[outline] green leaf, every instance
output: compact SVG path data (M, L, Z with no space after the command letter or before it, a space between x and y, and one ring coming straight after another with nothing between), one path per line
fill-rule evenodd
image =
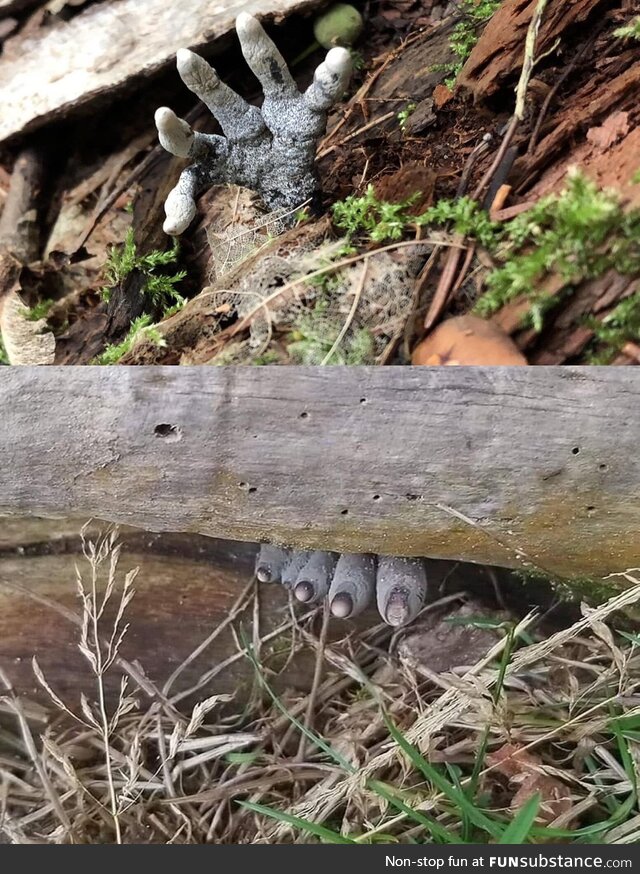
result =
M251 802L241 801L237 803L244 808L269 817L315 835L332 844L355 844L355 841L325 827L290 814L259 804Z
M487 832L494 838L500 838L503 832L503 828L480 810L467 798L465 794L454 787L447 779L422 757L418 750L410 745L383 710L383 717L390 733L398 745L418 770L422 772L427 779L431 783L461 810L479 828Z
M385 784L375 780L369 780L366 786L398 810L406 814L409 818L422 825L428 830L439 843L456 844L461 843L460 839L453 833L450 830L406 804L402 798Z

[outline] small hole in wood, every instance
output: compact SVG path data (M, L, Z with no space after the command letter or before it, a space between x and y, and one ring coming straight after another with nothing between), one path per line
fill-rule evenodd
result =
M182 431L177 425L163 423L155 426L154 434L168 443L179 442L182 438Z
M419 495L411 493L407 493L405 496L408 501L414 501L418 500Z
M589 506L586 508L587 512L591 513L595 512L596 508L595 506Z
M606 471L608 468L607 464L603 463L602 462L599 466L599 470L602 471Z
M580 452L580 448L576 446L574 447L573 447L571 451L573 455L578 455Z
M257 487L249 487L248 489L248 493L251 494L257 492Z
M362 404L368 403L367 402L367 398L363 398L365 397L361 398L360 399L359 403Z
M299 417L301 419L306 419L309 417L309 413L305 411L301 413Z
M341 511L341 515L345 516L348 515L349 512L348 509L344 509Z
M378 494L374 494L373 497L373 501L379 501L381 498L382 497Z

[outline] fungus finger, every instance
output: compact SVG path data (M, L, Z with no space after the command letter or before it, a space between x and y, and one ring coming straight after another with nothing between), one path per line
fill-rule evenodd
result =
M311 108L317 111L326 111L339 99L348 85L352 70L352 63L350 54L346 49L337 47L329 51L324 62L315 71L314 80L305 93L304 100Z
M177 65L180 76L187 87L202 100L220 124L226 137L233 142L238 142L256 137L265 130L265 125L259 110L252 106L221 81L214 69L201 57L186 49L180 49L177 54Z
M195 216L196 212L195 198L200 187L199 183L200 175L196 169L197 165L193 165L184 170L181 174L178 183L169 194L165 202L165 209L166 219L163 226L164 233L175 236L184 232Z
M281 580L283 586L288 589L292 589L298 578L299 573L308 561L310 553L305 550L291 550L288 562L283 570Z
M342 554L338 560L329 592L329 597L331 613L338 618L345 618L354 616L363 611L373 599L375 590L376 572L376 563L375 556L368 554Z
M188 123L180 118L170 109L166 107L160 107L155 114L155 121L159 136L160 144L169 153L179 157L189 157L194 141L194 133Z
M270 98L286 95L298 94L296 84L283 57L258 20L247 13L240 13L236 20L236 28L240 41L242 52L250 68L261 84L266 98Z
M381 616L386 623L395 627L404 625L414 618L423 606L427 590L426 571L422 560L418 559L384 556L378 556L378 566L376 587L377 605Z
M219 159L226 155L226 142L223 137L204 134L193 130L187 122L181 119L170 109L166 107L160 107L155 114L155 121L159 136L160 143L166 151L178 157L197 159L204 157Z
M329 590L333 574L338 558L333 552L315 551L310 554L306 563L299 572L294 588L294 596L303 603L314 603L324 598Z
M290 550L270 544L262 544L256 559L255 571L255 575L260 583L280 582L282 577L282 573L290 558Z

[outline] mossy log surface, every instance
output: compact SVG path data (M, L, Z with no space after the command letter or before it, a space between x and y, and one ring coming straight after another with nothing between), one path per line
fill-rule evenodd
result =
M589 368L314 368L220 368L87 369L74 372L73 388L55 367L42 369L14 368L0 382L1 431L0 513L91 517L134 525L151 531L188 532L245 541L271 540L298 547L442 558L537 569L550 575L599 577L640 563L640 462L636 448L640 422L640 384L632 370Z

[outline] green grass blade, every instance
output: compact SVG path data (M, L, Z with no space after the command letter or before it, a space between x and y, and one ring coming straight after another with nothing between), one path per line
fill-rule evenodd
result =
M269 817L281 822L310 833L331 843L336 844L356 844L352 839L345 837L334 831L317 824L293 815L282 812L264 805L251 802L241 801L237 803L244 808Z
M539 810L540 804L540 796L535 793L518 812L501 837L499 841L500 844L523 844L530 835L532 827Z
M252 644L247 640L245 635L241 633L241 639L247 651L247 656L254 668L258 682L267 693L278 710L285 716L313 743L324 752L349 774L355 773L356 769L316 733L309 729L287 710L266 680L260 665L255 656Z
M499 839L503 833L503 828L476 807L463 792L458 790L439 772L424 759L421 755L404 737L383 710L383 717L390 733L398 745L414 765L426 778L430 782L460 809L479 828L489 833L492 837Z
M422 825L441 843L456 844L460 843L460 839L445 827L406 804L397 794L392 792L386 785L378 781L372 780L367 781L367 787L384 799L399 811L404 813L413 820Z

